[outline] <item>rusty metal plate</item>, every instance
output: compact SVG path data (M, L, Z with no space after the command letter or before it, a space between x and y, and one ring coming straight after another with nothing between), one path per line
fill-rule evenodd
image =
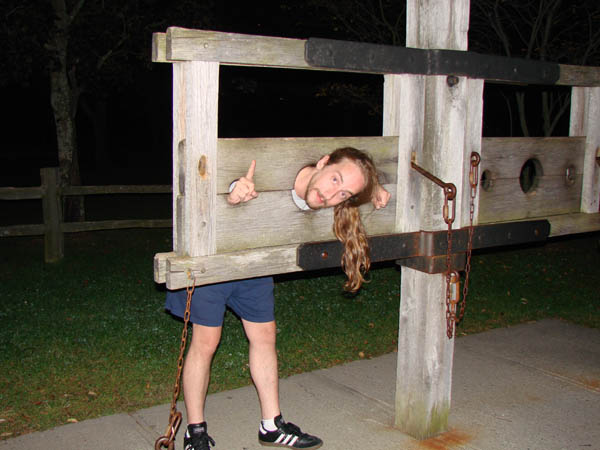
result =
M445 256L447 251L447 230L430 232L424 231L370 237L369 242L371 261L375 262L391 260L401 260L407 258ZM478 249L544 241L550 234L550 223L546 220L530 221L474 226L473 249ZM342 245L338 240L300 244L297 251L297 264L304 270L313 270L340 266L343 249ZM466 253L468 244L468 227L452 231L452 253ZM414 259L414 265L425 267L436 267L427 262Z

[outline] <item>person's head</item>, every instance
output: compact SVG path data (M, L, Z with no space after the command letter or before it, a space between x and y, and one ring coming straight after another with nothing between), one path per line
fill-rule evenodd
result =
M377 184L377 176L374 164L370 156L364 152L351 147L345 147L336 150L330 154L323 157L315 164L315 170L308 183L304 197L310 209L320 209L345 204L349 206L358 206L370 201L374 188Z
M336 150L330 154L323 157L313 166L313 170L304 193L304 199L310 208L315 209L334 207L334 219L333 230L336 236L344 246L344 251L341 262L342 267L348 278L344 288L351 292L356 292L365 280L364 275L370 268L369 248L366 233L361 220L359 206L370 201L374 191L378 184L376 169L370 156L366 153L351 147L345 147Z

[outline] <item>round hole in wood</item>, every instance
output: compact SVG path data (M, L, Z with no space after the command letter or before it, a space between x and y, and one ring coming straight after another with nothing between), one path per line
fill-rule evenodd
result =
M480 182L481 187L484 191L488 191L491 190L493 182L492 183L492 179L491 172L488 170L484 170L481 175Z
M529 158L523 165L520 172L519 179L520 187L524 193L530 193L534 192L537 188L539 184L539 180L543 174L542 166L538 159L533 158Z

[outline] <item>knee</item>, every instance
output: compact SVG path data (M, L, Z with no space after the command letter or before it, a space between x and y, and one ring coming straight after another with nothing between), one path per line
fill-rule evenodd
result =
M251 345L258 347L275 347L276 343L276 328L274 324L272 326L268 325L260 328L253 333L248 334L248 338Z
M188 356L198 357L203 358L212 358L218 346L218 341L202 340L197 340L193 341L189 348L188 352Z
M188 352L195 355L207 357L212 357L216 350L219 344L220 340L220 333L206 333L195 331L192 337L191 343Z

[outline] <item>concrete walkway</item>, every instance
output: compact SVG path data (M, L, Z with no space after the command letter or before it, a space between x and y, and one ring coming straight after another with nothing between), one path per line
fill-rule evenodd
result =
M425 441L417 441L393 428L396 353L294 376L280 382L282 409L286 419L299 425L304 431L320 436L324 441L323 449L334 450L367 449L371 450L466 449L499 450L600 450L600 330L586 328L555 320L547 320L458 338L455 347L452 406L449 432ZM120 414L58 427L48 431L29 434L0 442L0 450L107 450L149 450L154 448L154 441L165 430L170 405L162 405L129 414ZM262 448L256 440L258 421L260 417L255 390L250 386L209 396L206 411L209 422L209 433L216 441L216 450L252 450ZM175 449L182 449L183 427L178 434ZM177 408L184 410L182 402Z

